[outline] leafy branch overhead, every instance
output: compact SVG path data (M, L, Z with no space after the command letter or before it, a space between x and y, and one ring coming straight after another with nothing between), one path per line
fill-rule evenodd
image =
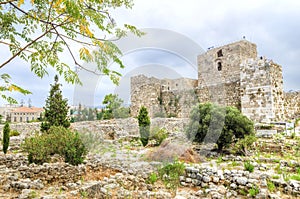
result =
M121 53L117 46L108 38L116 37L116 39L125 36L128 30L139 36L143 34L133 26L125 24L123 28L117 27L116 23L110 14L110 10L122 7L129 9L133 6L132 0L67 0L50 0L46 1L34 0L27 2L23 0L0 0L0 25L1 29L0 36L0 45L8 46L11 53L9 57L2 63L0 63L0 69L17 57L20 57L31 64L31 69L35 74L41 78L48 74L48 66L52 67L70 83L80 83L77 73L72 67L73 64L80 70L81 69L98 74L108 75L114 83L118 82L119 73L108 68L107 66L110 61L117 62L122 69L124 67L119 57ZM80 64L82 62L93 62L97 64L97 70L91 70ZM73 62L72 66L61 59L62 55L65 57L66 53L62 54L65 50ZM73 46L81 46L78 52L74 52ZM75 55L79 52L79 57Z

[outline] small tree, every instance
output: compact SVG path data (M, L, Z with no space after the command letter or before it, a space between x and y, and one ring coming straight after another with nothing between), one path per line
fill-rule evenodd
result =
M254 135L254 127L253 122L243 115L241 113L237 108L228 106L226 107L219 106L209 103L204 104L199 104L192 110L190 118L191 120L188 126L187 130L187 134L188 138L200 143L203 142L207 134L209 130L216 134L220 135L216 143L218 145L218 149L221 150L226 147L227 147L232 143L244 138L247 135ZM208 137L205 140L212 141Z
M138 120L140 136L140 139L144 147L145 146L149 143L148 142L150 134L150 119L148 115L148 111L147 111L146 107L142 106L140 110L139 111Z
M63 99L62 93L60 89L60 85L62 85L58 83L58 77L56 74L54 80L54 85L51 85L50 94L47 98L45 108L44 106L45 111L44 122L42 122L41 127L41 131L47 131L49 130L51 126L62 126L66 128L70 127L70 122L68 118L67 119L68 109L68 104L67 99Z
M10 136L10 127L8 122L6 122L6 123L3 130L3 151L5 155L7 152L8 146L9 148Z
M105 109L103 112L103 119L124 118L130 117L129 116L129 109L124 107L122 107L123 100L119 98L117 94L109 94L107 95L106 95L102 103L102 104L106 105Z

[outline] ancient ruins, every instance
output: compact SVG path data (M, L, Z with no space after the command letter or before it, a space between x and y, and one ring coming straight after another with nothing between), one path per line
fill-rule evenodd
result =
M296 118L300 113L300 92L294 92L285 93L283 90L283 84L282 67L271 60L257 54L257 45L246 40L243 40L223 46L210 49L197 57L198 69L198 79L181 78L179 79L159 79L142 75L136 76L131 78L131 112L133 116L137 116L139 108L143 105L148 108L151 117L161 116L172 117L188 117L191 109L197 102L212 102L224 105L230 105L235 106L241 110L243 114L256 122L273 122Z

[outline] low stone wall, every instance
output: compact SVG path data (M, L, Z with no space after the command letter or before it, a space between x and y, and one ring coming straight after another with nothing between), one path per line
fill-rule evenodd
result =
M180 176L180 182L182 186L189 187L200 187L204 188L211 187L215 187L206 189L205 192L210 194L212 198L225 198L223 197L229 198L236 197L236 191L241 190L248 190L256 186L259 190L259 194L255 198L272 198L268 191L267 184L267 179L274 183L276 187L282 188L285 193L295 196L300 197L300 186L299 182L294 180L290 180L287 182L281 180L273 179L266 173L249 173L249 171L239 170L231 170L227 169L223 170L219 170L212 168L206 168L186 167L184 176ZM205 193L199 193L200 195Z
M94 121L87 121L72 123L71 128L78 131L83 133L87 132L91 132L96 134L100 134L105 139L115 139L124 137L129 136L139 136L138 120L134 118L127 118L125 119L102 120ZM164 127L169 132L179 131L183 131L190 120L187 118L152 118L151 121L151 127L157 126L161 128ZM9 125L11 129L20 132L20 138L22 139L40 130L40 123L13 123ZM2 138L2 134L4 125L0 125L0 138Z

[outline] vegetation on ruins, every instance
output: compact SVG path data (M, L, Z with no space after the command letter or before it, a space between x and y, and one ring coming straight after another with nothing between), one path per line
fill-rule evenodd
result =
M2 139L3 145L3 151L5 155L7 152L8 146L9 148L10 136L10 127L8 122L6 122L4 127L3 130L3 141Z
M25 141L22 145L23 150L28 153L28 161L31 163L42 164L50 161L52 155L57 154L64 158L65 162L75 165L82 163L87 152L86 148L81 139L78 133L69 129L67 129L61 126L53 126L49 129L47 134L40 134L36 133L33 137L29 137L25 139Z
M126 118L130 117L130 112L129 108L123 107L122 106L122 105L124 101L116 94L109 94L105 96L103 101L102 104L106 105L105 109L101 112L98 115L97 119L102 119L107 120L105 119L122 118Z
M148 139L153 140L155 141L154 146L159 146L168 136L168 134L165 128L153 127L150 131L150 138Z
M142 106L139 111L138 118L139 129L140 135L140 139L144 147L145 146L148 144L150 133L150 120L147 109L146 107Z
M45 132L45 131L49 130L51 126L62 126L66 128L70 127L70 122L67 116L69 110L68 103L67 99L63 99L62 92L60 89L60 85L62 85L58 83L58 77L59 76L55 75L54 80L55 81L53 85L51 85L50 93L47 99L46 100L46 104L44 108L45 112L44 120L41 125L41 131Z
M191 120L187 128L187 135L190 140L201 143L205 141L207 143L211 143L215 141L217 145L219 150L230 146L231 143L234 143L241 139L245 138L246 135L254 135L254 127L253 122L243 115L241 113L237 108L228 106L224 107L210 103L201 103L196 106L192 109L190 118ZM206 137L209 132L211 137ZM219 139L213 140L218 137L215 136L219 136ZM248 144L252 144L249 140Z
M124 24L123 27L118 26L110 12L113 9L124 7L128 9L132 8L133 4L132 0L98 1L69 1L65 0L45 1L36 1L11 0L0 2L0 24L1 28L0 37L0 44L6 46L10 53L0 65L1 68L7 65L13 60L18 57L30 63L30 68L37 76L42 78L48 74L49 67L54 68L59 74L63 76L66 82L73 83L80 83L78 75L71 65L75 64L76 68L99 74L108 75L113 82L117 83L121 74L108 68L109 61L113 61L123 68L124 66L119 58L121 52L113 42L113 39L106 39L111 37L117 39L125 36L128 30L138 36L143 34L132 25ZM30 92L12 83L8 74L1 74L0 79L4 84L1 88L1 97L8 100L11 104L17 101L7 95L2 91L16 91L25 94L29 94ZM97 66L97 70L91 70L79 63L81 62L94 62ZM66 63L60 57L70 57L73 63ZM79 45L79 49L71 47ZM79 57L75 57L78 52Z
M181 162L176 160L172 163L168 163L158 169L158 175L159 177L164 183L167 188L174 190L180 185L179 177L184 174L185 170L185 168L184 163Z

